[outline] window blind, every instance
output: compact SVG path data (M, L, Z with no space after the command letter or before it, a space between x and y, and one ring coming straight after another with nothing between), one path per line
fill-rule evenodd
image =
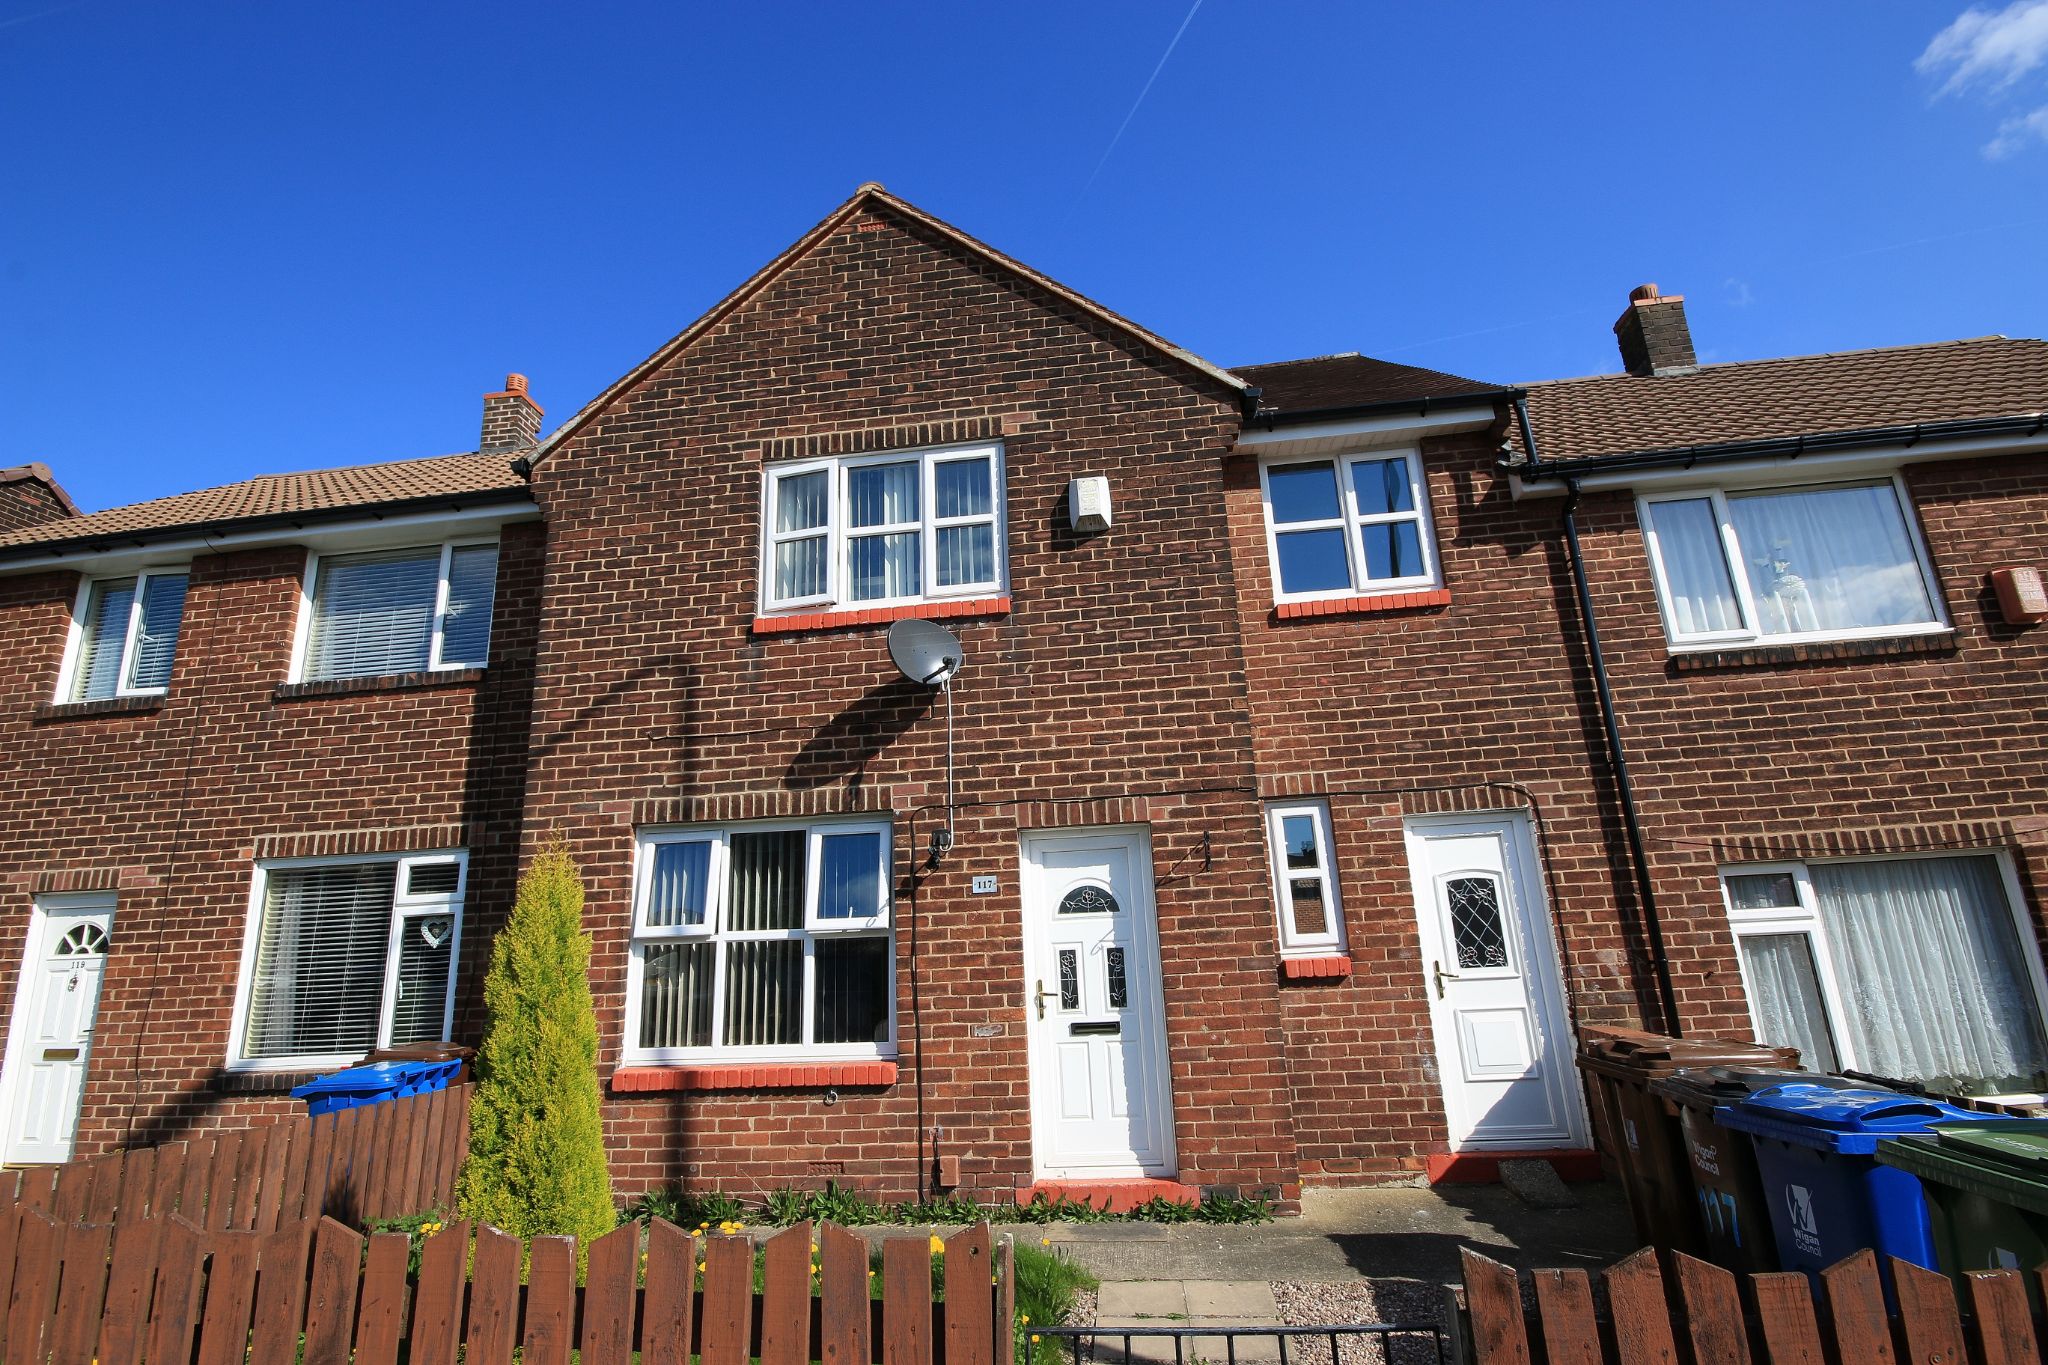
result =
M268 876L242 1054L247 1059L364 1052L376 1045L397 865L377 864L275 870Z
M484 666L488 656L498 550L496 545L455 546L450 553L448 592L439 663L443 666Z
M305 676L316 680L414 672L429 668L441 552L439 546L331 557L319 561ZM482 626L487 640L488 619Z
M454 938L452 914L413 915L404 920L400 933L396 991L389 1042L393 1046L422 1041L439 1041L445 1037L450 969Z
M78 660L75 667L71 699L80 701L109 699L117 694L126 635L138 580L132 578L95 583L87 603Z
M127 688L140 690L161 689L168 685L180 628L188 580L185 574L151 574L144 580L140 624L128 668Z

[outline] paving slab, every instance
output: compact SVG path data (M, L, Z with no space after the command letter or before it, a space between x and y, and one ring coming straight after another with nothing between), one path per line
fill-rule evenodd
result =
M1187 1295L1183 1283L1176 1279L1163 1280L1105 1280L1098 1291L1097 1308L1097 1323L1163 1326L1185 1320L1188 1315Z
M1187 1314L1191 1321L1278 1322L1278 1312L1270 1281L1252 1281L1188 1280L1183 1282Z

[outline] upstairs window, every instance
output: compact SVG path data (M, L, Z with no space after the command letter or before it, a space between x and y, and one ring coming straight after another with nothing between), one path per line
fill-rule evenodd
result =
M775 1057L877 1057L894 1051L894 954L890 928L890 835L888 826L834 823L800 827L749 826L655 834L642 838L637 862L633 946L629 963L625 1058L634 1062Z
M1344 929L1337 893L1328 808L1321 800L1274 805L1268 808L1268 827L1279 920L1282 955L1307 955L1344 951Z
M439 545L319 557L314 566L302 680L315 681L484 666L488 657L498 546L493 543Z
M1645 497L1640 510L1668 636L1674 645L1860 638L1946 629L1936 586L1898 480L1883 480L1767 490L1710 489Z
M188 580L185 570L146 571L131 577L92 581L83 594L72 658L59 700L74 702L106 700L115 697L162 694L167 688L176 650Z
M1004 570L1001 449L990 445L803 462L770 467L765 474L763 607L770 610L810 607L875 607L1001 592Z
M374 1048L445 1039L450 1029L466 860L460 852L393 858L259 866L254 920L245 954L231 1065L242 1067L306 1067L350 1062Z
M1414 590L1441 585L1419 457L1412 451L1378 451L1338 458L1268 461L1261 469L1270 558L1280 602Z

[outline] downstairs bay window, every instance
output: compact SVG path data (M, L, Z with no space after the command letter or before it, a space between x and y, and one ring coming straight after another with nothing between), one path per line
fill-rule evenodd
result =
M891 927L891 847L887 824L828 823L805 826L695 829L643 834L637 852L624 1059L631 1064L718 1060L872 1058L894 1055L894 954Z
M2048 1087L2048 1034L2044 1034L2041 962L2004 861L1993 854L1733 866L1722 870L1724 892L1757 1038L1767 1044L1798 1046L1806 1065L1817 1070L1852 1069L1959 1093L2037 1092Z
M351 1063L375 1048L446 1039L450 1031L467 859L461 852L259 864L228 1064L235 1069L315 1069Z
M1891 478L1861 482L1772 489L1710 489L1646 496L1639 508L1669 642L1680 647L1733 643L1853 639L1946 630L1934 579L1900 480Z

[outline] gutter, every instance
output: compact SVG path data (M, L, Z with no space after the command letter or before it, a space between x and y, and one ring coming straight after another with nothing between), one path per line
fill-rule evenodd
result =
M1684 1036L1641 825L1641 821L1598 630L1576 519L1580 496L1577 461L1570 472L1561 474L1568 490L1561 521L1603 729L1642 913L1649 964L1655 979L1664 1032L1680 1037ZM1517 424L1533 463L1536 459L1534 435L1523 397L1512 400Z
M1257 424L1265 429L1357 418L1398 414L1426 415L1436 411L1495 405L1504 399L1519 404L1527 395L1523 388L1507 388L1444 396L1405 398L1311 409L1281 410L1256 406L1262 390L1253 387L1243 394L1247 425Z
M1645 450L1547 462L1537 455L1523 397L1514 397L1526 460L1501 460L1499 467L1529 482L1629 470L1700 465L1767 458L1789 458L1870 448L1910 448L1923 442L2004 436L2027 438L2048 433L2048 410L1996 418L1975 418L1846 430L1789 437L1735 441Z
M69 554L96 554L196 538L214 539L269 530L302 529L306 526L355 521L381 521L389 518L442 510L455 511L504 503L531 503L531 494L524 486L457 495L443 494L397 501L267 514L124 531L109 531L60 539L32 541L0 548L0 566L31 560L59 559Z

